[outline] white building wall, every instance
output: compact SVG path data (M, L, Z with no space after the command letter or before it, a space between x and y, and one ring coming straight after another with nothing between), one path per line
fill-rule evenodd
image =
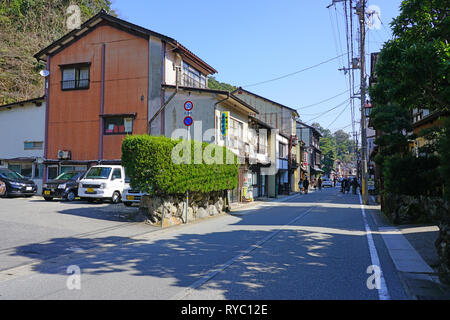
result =
M40 150L24 150L24 142L29 142L36 141L44 142L45 136L45 102L43 102L41 106L37 106L33 103L28 103L23 106L12 106L11 109L5 108L0 108L0 126L2 133L2 139L0 139L0 159L5 159L33 157L43 157L44 153L44 149Z
M45 101L39 106L35 103L27 103L22 106L19 104L8 107L0 107L0 127L2 131L2 137L0 140L0 159L2 162L1 166L6 167L9 165L19 165L23 163L27 163L32 164L32 172L31 176L38 186L38 192L40 193L42 189L42 178L34 178L37 173L35 166L37 162L33 160L35 159L41 162L44 157L45 129ZM24 142L42 142L42 148L38 150L25 150ZM11 159L28 158L31 160L15 161Z

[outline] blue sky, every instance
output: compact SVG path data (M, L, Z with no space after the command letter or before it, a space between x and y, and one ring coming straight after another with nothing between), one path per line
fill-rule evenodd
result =
M121 18L176 39L217 70L216 79L237 86L244 86L275 78L298 71L330 59L347 52L346 48L344 11L342 3L327 9L332 0L239 0L218 1L206 0L174 0L170 1L142 0L113 0L113 8ZM340 69L348 59L344 56L315 68L275 81L255 86L248 86L248 90L298 110L302 120L307 122L348 99L350 94L344 94L324 103L302 110L302 108L340 94L348 89L348 79ZM367 31L366 53L379 51L383 42L391 38L389 23L399 14L400 0L368 0L368 5L375 5L379 7L383 27ZM333 131L343 128L345 132L352 132L350 107L345 104L314 120ZM356 121L360 118L359 107L360 101L356 99ZM356 86L359 92L359 72L355 72ZM356 38L354 44L357 53ZM356 16L353 23L357 23Z

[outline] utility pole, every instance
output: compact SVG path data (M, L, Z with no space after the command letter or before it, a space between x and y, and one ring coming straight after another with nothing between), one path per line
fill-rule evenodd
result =
M368 179L367 156L366 122L365 112L366 94L366 86L365 63L365 16L366 0L360 0L356 5L356 10L359 17L360 29L360 62L361 84L361 125L361 175L362 175L361 179L362 187L361 185L362 200L364 205L368 205Z

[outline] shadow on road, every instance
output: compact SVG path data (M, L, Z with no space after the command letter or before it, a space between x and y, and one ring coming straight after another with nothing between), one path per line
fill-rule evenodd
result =
M152 277L170 279L172 286L186 288L216 268L245 252L259 241L278 231L277 235L267 240L267 244L242 257L227 268L228 278L216 277L199 291L209 288L226 299L244 298L249 299L357 299L374 298L374 292L368 292L366 286L367 275L365 270L370 263L363 226L355 224L355 215L360 215L359 208L351 206L345 198L341 203L329 204L333 209L332 215L318 207L313 217L308 216L291 225L280 228L281 219L273 219L272 211L239 217L238 221L218 232L192 233L183 233L183 227L173 236L162 234L153 240L137 240L124 237L86 238L81 239L71 237L55 238L43 244L35 244L19 247L14 255L30 257L42 261L32 267L34 271L44 274L65 274L65 266L48 260L52 255L62 251L72 254L69 265L79 265L84 275L102 275L114 273L126 273L134 276L143 277L142 281L149 281L150 286ZM64 214L86 215L88 211L91 217L102 219L106 218L102 210L94 207L86 210L68 209L60 212ZM305 198L283 203L295 214L303 210L312 198ZM331 284L335 287L339 287L343 294L339 296L327 287ZM362 266L348 261L361 261ZM307 291L303 291L298 288L311 288ZM346 224L351 227L339 227ZM367 292L366 297L360 292Z

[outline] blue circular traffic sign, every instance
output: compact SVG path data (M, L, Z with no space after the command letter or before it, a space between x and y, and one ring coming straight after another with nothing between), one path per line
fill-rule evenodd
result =
M194 105L193 104L191 101L186 101L184 105L184 109L187 111L191 111L192 110Z
M188 116L184 118L184 125L187 126L191 126L193 122L193 121L192 117Z

